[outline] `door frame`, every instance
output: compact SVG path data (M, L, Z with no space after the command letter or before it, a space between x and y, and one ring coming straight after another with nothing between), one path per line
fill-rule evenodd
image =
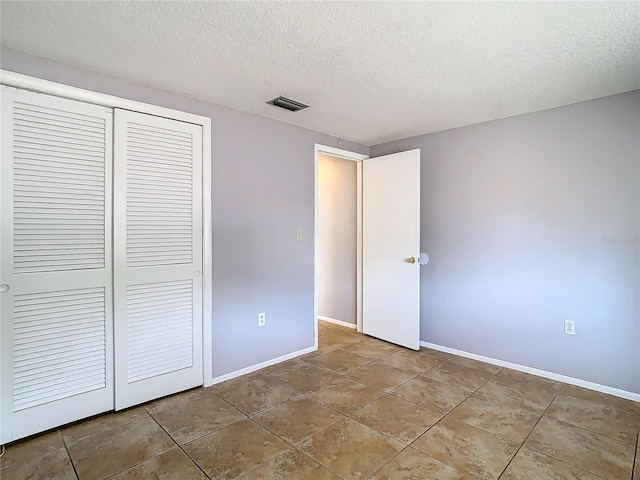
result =
M203 317L202 345L203 359L203 386L209 386L213 384L212 369L212 259L213 247L211 179L211 119L207 117L96 92L17 73L6 70L0 68L0 84L41 93L111 108L118 108L181 121L202 126L202 183L203 205L202 213L203 237L203 303L202 307Z
M356 328L358 332L362 332L362 161L368 159L369 155L362 154L337 148L318 144L314 144L314 234L313 238L314 244L314 347L317 351L318 345L318 314L319 310L318 291L318 262L319 264L317 235L318 229L318 192L319 188L318 181L318 170L319 156L320 154L357 162L356 179L356 289Z

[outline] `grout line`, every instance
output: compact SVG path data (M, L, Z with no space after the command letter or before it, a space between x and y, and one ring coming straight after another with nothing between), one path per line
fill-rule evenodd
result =
M591 471L587 470L579 465L571 462L567 460L559 458L544 451L542 451L532 447L526 447L543 455L551 458L562 463L567 464L580 470L585 471L590 474L599 478L607 478L602 476ZM546 418L548 418L556 422L567 426L572 428L576 428L586 430L599 436L602 436L623 444L630 445L630 444L607 436L600 433L590 431L579 426L575 425L563 420L559 420L550 416ZM549 407L548 406L540 420L546 415L546 411ZM534 431L532 430L530 434Z
M633 465L632 466L632 480L640 480L636 478L635 473L640 461L639 455L638 454L640 450L640 431L637 437L636 446L636 447ZM640 471L640 468L638 468L638 471Z
M345 414L317 400L306 395L309 392L336 379L332 379L304 392L301 392L299 396L302 396L325 408L327 408L335 412L342 417L335 422L320 430L308 436L296 443L293 443L282 437L252 417L258 414L258 412L249 416L250 419L283 441L290 445L295 449L301 451L304 455L310 456L300 449L299 446L310 438L336 425L336 424L346 420L351 420L373 430L378 433L394 441L399 443L403 446L397 454L391 457L389 461L407 448L415 439L407 444L400 441L388 434L363 423L353 418L351 416L377 400L390 393L383 390L379 390L382 394L367 402L349 414ZM381 359L374 360L367 364L345 373L346 374L338 374L345 378L349 374L365 366L374 364L379 362L382 359L387 357L381 357ZM311 458L328 470L343 478L343 477L338 474L322 463L312 457ZM416 374L415 376L394 388L398 388L408 382L416 378L420 374ZM370 388L378 389L365 384L356 380L352 379L350 380ZM398 352L394 352L386 356L388 356ZM387 462L378 468L382 468ZM338 373L333 371L332 371L332 373ZM404 373L410 373L409 371ZM287 385L283 385L289 388ZM292 398L285 400L286 401Z
M370 477L374 476L379 472L388 464L391 462L399 455L411 446L407 445L404 445L402 449L395 454L389 459L385 462L377 469L370 475Z
M452 408L445 414L436 422L418 437L419 438L429 431L435 426L441 422L447 417L463 403L467 400L483 386L493 377L492 377L485 382L474 390L472 391L460 388L450 384L443 382L441 383L446 383L447 385L452 386L461 390L464 390L472 392L464 399ZM453 469L460 470L456 467L450 465ZM412 444L417 440L416 438ZM473 428L478 428L477 426ZM420 453L425 453L424 451ZM467 473L469 472L464 472Z
M611 440L625 444L632 445L632 443L629 442L616 437L611 436L609 433L605 433L597 431L582 425L578 425L569 420L561 419L555 417L549 414L549 418L569 425L580 429L585 430L596 435L605 437ZM634 446L638 442L633 442ZM628 424L624 424L628 426Z
M540 422L544 417L548 410L555 400L558 395L557 391L551 400L538 419L520 445L515 453L509 461L503 470L500 474L498 478L500 478L510 466L513 460L523 448L526 442L530 437ZM544 453L545 452L539 452Z
M208 480L210 478L208 474L204 471L196 461L192 458L189 455L184 449L173 437L152 415L150 415L153 419L156 424L165 432L174 443L177 447L177 448L181 450L205 476ZM172 448L158 455L144 460L144 462L140 462L138 465L152 459L164 454L172 450ZM202 437L197 438L203 438Z
M417 440L423 436L447 417L463 403L487 383L502 371L502 367L499 371L492 375L484 382L480 385L474 390L463 389L458 386L452 385L446 382L440 382L453 387L467 392L471 392L464 399L452 408L445 414L442 415L439 420L438 420L420 435L406 446L406 449L410 447L424 455L433 458L432 456L412 446ZM456 471L467 474L470 473L459 469L460 468L438 459L436 460L450 467ZM440 365L449 361L449 360L440 361L439 365ZM409 402L421 406L423 406L422 404L417 404L413 402ZM485 430L469 425L480 430L486 431ZM435 368L437 365L433 365L435 366L431 368ZM463 368L469 368L468 366ZM422 377L422 374L418 375ZM425 406L424 406L424 408L429 408ZM439 358L435 360L440 360ZM476 368L472 370L477 370ZM424 378L429 378L428 376ZM439 411L435 413L440 413ZM491 431L487 433L492 433Z
M58 436L59 434L61 441L62 439L63 446L67 454L69 462L71 465L75 475L77 479L81 479L78 473L74 462L71 456L70 452L63 435L62 436L61 430L57 430Z
M259 425L269 431L277 437L280 438L295 449L308 456L310 456L298 448L303 442L316 435L330 428L340 422L346 419L351 420L370 428L384 436L396 441L398 441L392 436L360 422L352 417L352 415L360 411L381 398L385 395L390 395L396 398L402 398L392 393L404 385L416 379L416 378L424 376L425 373L434 368L445 363L451 363L457 366L456 362L451 361L455 356L450 355L449 358L445 359L435 357L431 357L438 361L438 363L432 367L414 375L413 377L402 383L394 387L392 390L388 391L381 390L381 394L373 399L365 403L349 414L345 414L306 395L320 387L340 378L346 378L371 388L375 388L353 378L350 378L349 375L358 370L366 366L370 366L374 364L383 364L384 360L398 352L393 352L373 360L363 357L369 362L361 366L343 373L332 370L302 359L300 359L318 368L329 371L335 374L339 375L339 377L333 379L315 386L305 392L297 392L298 396L302 396L334 411L345 418L339 420L307 437L296 444L294 444L280 437L262 424ZM408 448L416 448L411 446L421 437L435 426L444 420L463 403L473 395L479 392L479 390L504 370L504 368L501 368L495 373L486 372L482 370L462 365L458 365L458 366L473 370L477 370L486 373L490 373L489 378L473 390L461 389L470 392L465 399L452 408L438 420L415 439L407 444L400 442L398 442L404 446L400 450L376 470L376 473L395 458L401 453ZM535 412L539 417L517 449L503 470L500 474L501 477L509 467L514 459L524 446L526 442L530 437L535 429L543 418L547 415L548 410L553 402L560 393L560 391L556 391L551 401L547 406L542 413ZM333 349L332 351L338 350L359 356L358 354L347 350L350 346L358 344L364 340L364 339ZM640 442L640 436L636 441L635 462L640 461L637 451L638 447L638 442ZM490 432L479 427L471 426L479 429L501 438L505 438L507 437ZM488 398L499 402L504 400L502 399L497 399L489 396ZM446 382L441 382L457 388L461 388ZM462 471L452 465L449 465L457 471ZM562 460L556 459L561 462L571 465L573 465ZM425 406L421 404L413 402L408 402L421 406ZM413 372L407 372L402 369L398 369L404 372L413 374ZM281 382L277 382L289 388L291 388ZM325 353L318 353L318 355L326 355L326 351ZM416 449L418 451L422 454L428 455L421 451ZM258 424L258 422L250 417L249 418ZM512 439L506 439L516 444ZM322 465L331 471L333 471L325 465ZM543 451L539 453L546 455ZM587 471L579 467L578 466L580 470ZM253 415L261 412L255 412ZM338 329L335 333L339 333ZM554 417L546 417L550 419ZM312 457L314 461L318 461Z

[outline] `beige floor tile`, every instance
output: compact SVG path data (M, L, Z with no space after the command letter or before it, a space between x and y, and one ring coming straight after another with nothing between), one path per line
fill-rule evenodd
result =
M522 372L508 368L504 368L495 376L507 384L511 383L521 385L533 386L537 388L541 388L545 391L554 392L558 394L564 385L564 383L553 380L528 373Z
M550 390L558 392L563 388L564 384L560 382L550 379L507 368L503 368L498 374L499 378L508 383L511 382L521 384L529 384L539 386L543 385Z
M214 394L221 396L226 393L231 392L248 383L258 381L269 382L269 374L284 367L291 362L296 362L300 361L300 357L285 361L266 368L221 382L209 387ZM274 380L272 383L277 383Z
M183 444L205 435L213 431L247 417L218 397L213 395L208 396L162 412L154 415L154 417L164 430L179 444Z
M135 407L126 410L104 414L72 425L61 430L62 435L68 447L79 441L89 437L129 423L149 418L148 414L143 407Z
M269 430L290 443L295 444L346 417L305 397L301 396L292 399L275 406L251 417Z
M213 389L209 388L197 387L199 388L192 389L156 400L148 403L143 406L147 411L151 415L180 406L213 393Z
M187 444L183 447L188 455L200 466L212 480L233 479L248 472L263 463L291 449L288 444L251 420L247 419L228 426L207 435Z
M301 360L299 363L294 364L287 368L271 374L271 378L275 379L284 385L298 392L302 393L312 389L318 386L338 378L338 375L332 372Z
M382 348L386 347L390 350L392 349L397 352L398 351L403 351L407 350L406 348L372 336L360 334L361 342L367 345L374 346L382 347Z
M636 422L640 424L640 402L637 402L596 391L587 389L573 385L565 384L562 388L559 394L584 399L592 402L615 407L624 411L631 416L635 416Z
M298 450L294 450L283 454L261 465L240 478L239 480L298 480L302 479L317 480L341 480L339 476L324 467L304 453Z
M172 480L207 480L207 478L193 461L179 448L175 448L167 452L151 459L121 473L109 478L109 480L147 480L151 479Z
M383 395L383 391L343 377L339 378L306 393L307 396L343 414L348 415L370 402Z
M404 445L364 425L349 419L345 419L311 437L301 444L299 448L326 467L346 479L362 479L372 474L404 447Z
M445 362L427 371L422 375L428 378L446 383L459 388L467 390L475 390L490 379L493 375L482 371L454 364L455 363Z
M41 456L65 447L62 437L58 431L47 433L22 440L14 442L6 446L5 454L2 458L2 466L8 463L28 461L33 457Z
M297 392L283 385L276 380L268 377L264 377L258 374L253 374L236 378L210 388L216 388L216 392L219 396L242 412L248 415L252 414L270 407L297 395Z
M463 422L501 436L518 443L522 443L540 418L539 414L532 410L507 404L478 394L474 394L464 401L449 414L447 418Z
M433 349L424 347L420 347L420 349L418 353L429 356L442 361L447 361L452 355L448 353Z
M358 336L346 334L342 334L341 332L333 332L326 335L323 335L321 340L322 344L335 348L342 348L355 343L356 343L362 340Z
M521 445L464 423L445 418L416 440L411 446L432 457L457 469L475 476L481 479L490 480L497 479Z
M336 350L326 353L320 353L316 352L304 356L303 359L308 362L317 366L328 369L339 374L345 374L371 362L371 360L353 354L342 350Z
M399 454L381 468L370 480L468 480L468 474L459 471L437 460L409 447L400 452Z
M175 447L175 443L170 438L157 424L152 418L148 418L124 425L115 428L78 441L69 447L71 458L81 480L97 480L118 473L135 465L165 452Z
M77 478L68 455L65 449L61 448L47 453L39 457L35 457L25 462L15 463L10 464L3 458L0 462L0 479L7 480L15 479L44 480L54 479L59 480L76 480Z
M555 397L559 390L553 385L542 379L523 377L519 381L512 375L506 375L506 369L503 370L481 387L477 392L494 399L517 406L522 406L536 411L542 413L549 405Z
M607 479L627 479L631 477L635 452L635 446L571 425L544 416L525 443L526 446L565 462L581 468Z
M421 355L416 352L403 350L392 354L392 355L384 357L380 362L407 372L417 374L423 373L441 363L441 361L432 357L425 355Z
M23 441L8 445L4 455L0 461L0 479L21 479L38 480L43 479L76 480L76 476L59 432L54 432Z
M468 358L455 355L452 355L448 361L457 365L478 370L494 375L498 373L502 368L502 367L479 361Z
M439 413L432 411L424 407L390 395L386 395L374 401L351 415L351 418L390 436L395 439L406 444L410 443L423 433L443 416Z
M528 448L524 446L517 454L499 480L521 480L542 479L565 480L602 480L601 478L583 470Z
M581 427L635 445L637 440L639 424L636 420L635 415L631 415L623 410L611 405L604 405L580 398L558 395L546 411L545 415L567 423Z
M417 375L380 363L373 363L356 370L346 376L347 378L387 392L410 380Z
M373 343L369 341L363 341L351 344L341 348L341 349L368 359L373 360L378 360L384 357L386 357L394 353L398 352L398 347L393 345L382 342Z
M326 345L322 343L319 343L317 351L319 353L326 353L337 350L335 347L333 347Z
M329 329L334 331L345 332L351 332L356 333L356 329L354 328L350 328L330 322L324 320L320 320L318 321L319 327L320 327Z
M300 364L308 364L300 358L302 357L296 357L291 359L281 362L275 364L264 368L250 374L249 373L249 378L260 378L264 380L276 380L274 376L286 371Z
M390 393L411 402L422 405L432 410L445 414L449 412L468 397L472 392L464 390L445 383L421 376L409 381L391 392Z
M331 329L323 326L319 326L318 331L318 335L319 337L325 335L333 333L336 333Z

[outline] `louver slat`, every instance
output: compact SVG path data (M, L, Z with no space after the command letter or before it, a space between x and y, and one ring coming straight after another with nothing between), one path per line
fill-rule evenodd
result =
M142 285L131 285L127 288L128 346L128 379L129 383L185 368L191 367L193 363L193 285L191 280L160 282ZM143 308L146 304L150 308Z
M13 220L14 252L14 273L39 273L72 270L105 268L105 262L105 164L107 131L104 119L16 101L13 108L14 193ZM86 210L88 205L93 207L89 215ZM62 237L67 243L60 243Z
M106 320L105 291L102 287L30 294L15 295L14 334L14 412L70 396L105 387L106 372L105 368L106 348L105 324ZM41 328L43 319L50 318L51 300L65 299L55 304L55 322L47 328ZM87 355L78 356L78 350L86 351Z

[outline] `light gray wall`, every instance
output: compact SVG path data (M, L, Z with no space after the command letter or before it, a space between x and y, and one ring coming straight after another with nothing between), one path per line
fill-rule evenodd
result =
M314 144L318 143L366 154L369 148L304 129L152 88L141 86L2 48L0 66L4 69L82 88L210 117L212 121L213 270L213 290L206 293L213 298L213 376L218 376L312 346L314 342L313 268L314 182ZM266 312L267 326L257 327L257 313ZM304 241L296 242L296 228L304 231Z
M317 221L318 263L318 297L319 315L356 325L356 294L357 284L356 279L357 189L357 162L324 155L318 155L318 217Z
M640 90L554 109L402 140L371 147L371 157L416 148L421 148L421 248L430 254L430 263L422 269L421 340L640 393L640 134ZM576 336L562 333L565 318L576 321Z

